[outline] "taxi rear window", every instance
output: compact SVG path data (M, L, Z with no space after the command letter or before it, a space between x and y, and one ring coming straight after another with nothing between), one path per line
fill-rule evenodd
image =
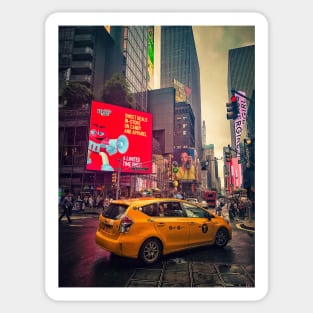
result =
M102 214L105 217L116 220L117 219L119 219L125 212L128 207L127 205L115 204L110 204Z

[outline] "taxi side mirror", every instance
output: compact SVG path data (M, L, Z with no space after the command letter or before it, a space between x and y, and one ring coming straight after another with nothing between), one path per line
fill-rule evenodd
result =
M207 217L210 222L211 220L214 216L210 213L208 211L207 215L208 213Z

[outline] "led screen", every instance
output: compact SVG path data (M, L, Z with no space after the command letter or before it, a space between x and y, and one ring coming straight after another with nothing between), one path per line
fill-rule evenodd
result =
M121 172L148 174L152 173L152 114L105 103L93 101L91 109L88 150L87 163L86 167L88 170L107 171L118 171L119 167Z
M173 170L173 179L178 181L182 181L189 180L193 181L197 179L197 170L195 160L195 149L193 148L188 148L184 149L175 149L174 152L173 164L173 168L177 168Z

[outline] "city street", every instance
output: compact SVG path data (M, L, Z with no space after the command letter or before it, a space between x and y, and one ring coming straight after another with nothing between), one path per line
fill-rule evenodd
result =
M254 287L255 283L254 278L255 247L254 242L254 232L240 229L233 223L233 239L223 250L212 247L200 248L173 254L164 257L156 264L152 266L143 266L139 261L115 256L97 246L95 242L95 233L98 222L98 216L94 214L78 214L74 213L72 217L73 223L68 224L65 217L59 224L59 287Z

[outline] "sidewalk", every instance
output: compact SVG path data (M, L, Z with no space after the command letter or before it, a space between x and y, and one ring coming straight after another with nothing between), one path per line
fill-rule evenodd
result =
M243 220L245 221L242 221L238 223L240 227L240 228L251 231L255 231L255 222L253 221Z
M234 220L230 222L233 223L240 229L250 231L255 231L255 221L253 220L241 219L237 218ZM229 215L227 210L222 210L222 217L227 220L229 221ZM213 209L209 210L213 213L215 213L215 209Z

